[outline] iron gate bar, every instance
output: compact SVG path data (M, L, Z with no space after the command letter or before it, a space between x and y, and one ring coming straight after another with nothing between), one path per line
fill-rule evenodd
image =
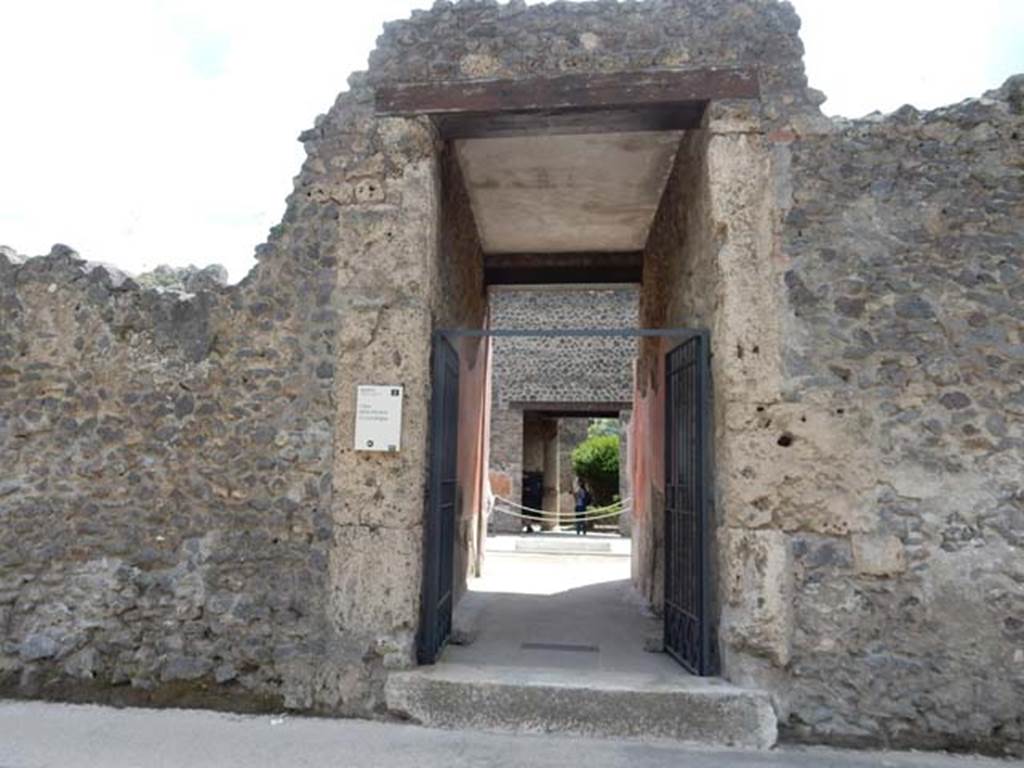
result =
M710 536L710 411L709 402L708 335L705 331L674 347L665 357L665 496L664 645L667 652L694 674L705 676L717 673L717 655L714 648L711 612Z
M454 549L457 482L459 367L458 354L449 342L442 338L433 347L432 394L430 432L430 475L424 529L423 588L421 599L421 616L417 648L417 659L420 664L434 664L451 635L454 583Z

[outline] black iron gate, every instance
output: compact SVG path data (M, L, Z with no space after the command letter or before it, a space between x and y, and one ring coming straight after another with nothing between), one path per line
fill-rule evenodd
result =
M664 541L665 545L664 645L666 650L691 672L704 676L717 673L717 656L711 622L711 609L709 483L709 350L707 333L699 333L671 350L666 357L665 508Z
M459 369L458 354L447 338L440 334L435 337L432 364L433 384L430 427L430 472L424 530L424 568L420 627L417 653L419 664L433 664L450 637L452 624L455 526L457 494Z

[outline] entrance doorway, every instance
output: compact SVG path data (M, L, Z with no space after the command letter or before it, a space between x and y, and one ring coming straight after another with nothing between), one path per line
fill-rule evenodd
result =
M578 733L581 710L590 718L595 694L615 703L616 714L631 701L659 702L636 717L647 723L664 716L665 731L679 734L691 716L710 723L723 694L745 702L755 719L772 717L766 700L727 686L719 674L743 673L749 648L785 649L762 631L760 606L771 604L778 579L765 575L745 549L747 476L733 424L761 402L776 402L781 333L772 265L778 189L771 184L772 152L758 126L757 78L670 71L616 76L418 85L408 84L375 93L377 115L430 119L436 152L416 179L440 193L425 215L423 233L431 248L416 339L423 354L430 334L449 342L459 363L457 406L446 408L443 381L432 382L437 422L420 443L433 453L433 476L421 453L418 479L427 489L419 647L423 668L390 678L396 708L431 722L478 722L482 702L518 702L525 708L497 711L496 716L535 723L538 701L547 705L544 729L560 722ZM569 673L540 682L532 669L484 670L449 663L453 619L486 548L480 502L489 481L491 393L488 388L494 339L505 333L523 333L535 316L528 307L514 323L493 322L494 287L624 286L638 288L637 331L615 331L639 339L630 416L630 491L633 509L630 584L659 617L659 660L677 675L605 680L595 693L596 673L578 681ZM590 302L550 328L612 328L598 302ZM522 474L509 462L503 496L521 502ZM708 335L692 329L712 329L715 341L714 382L708 374ZM711 455L722 477L716 501L711 491ZM417 437L426 422L427 397L418 400ZM456 467L454 486L443 474L445 450ZM729 629L719 652L714 619ZM604 719L608 734L633 725ZM709 443L713 384L715 446ZM451 700L453 685L466 692L465 700ZM427 393L427 377L418 375L418 391ZM730 558L711 550L720 539ZM455 447L443 435L459 435Z
M710 502L711 462L709 452L709 345L707 332L693 329L574 329L516 330L443 330L434 334L433 381L430 440L431 459L424 531L424 572L418 652L420 664L436 663L452 635L456 590L457 473L460 430L459 341L504 337L641 338L656 350L663 375L664 415L659 429L646 434L634 433L634 439L661 441L664 447L664 503L659 568L664 578L664 606L655 606L662 615L661 636L664 650L690 672L703 677L717 673L711 603ZM588 597L602 599L600 593Z

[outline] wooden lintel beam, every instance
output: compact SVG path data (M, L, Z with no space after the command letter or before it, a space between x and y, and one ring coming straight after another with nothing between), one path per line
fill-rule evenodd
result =
M586 252L580 253L532 254L486 254L484 261L484 276L486 285L527 285L593 283L597 284L642 283L643 254L639 252Z
M576 74L546 78L402 84L379 86L376 91L376 111L378 115L405 116L467 113L536 112L559 110L601 110L662 105L703 103L715 99L757 98L759 94L757 71L750 68L704 68L684 70L657 70L622 73Z
M514 401L508 403L508 408L512 410L519 410L540 413L549 417L563 417L567 418L586 417L603 417L618 418L621 411L633 409L633 403L628 401L594 402L534 401Z
M510 112L488 113L473 112L440 114L431 116L441 137L446 140L513 137L527 135L555 135L650 131L667 131L695 129L701 125L705 104L696 102L676 105L659 105L643 108L595 110L552 110L532 112Z

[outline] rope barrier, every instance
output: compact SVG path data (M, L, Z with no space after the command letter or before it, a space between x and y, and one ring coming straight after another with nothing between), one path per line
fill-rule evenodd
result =
M558 513L549 510L542 515L525 515L495 506L494 510L504 515L531 522L540 522L544 520L558 520L566 522L591 522L616 517L632 510L628 507L597 515L581 514L572 512Z
M624 512L632 511L627 508L621 512L617 512L591 517L578 517L566 515L556 519L552 517L544 518L526 516L495 507L495 511L508 516L532 523L540 523L545 520L562 524L588 523L602 520L618 516Z
M590 522L615 517L631 510L631 507L623 507L614 511L595 515L584 514L583 516L577 516L577 513L566 513L564 516L550 511L542 511L540 516L534 515L530 516L499 508L496 504L494 510L508 516L536 523L540 522L546 518L550 520L554 516L557 522L563 519L567 523Z
M534 512L540 514L548 514L552 511L533 508L519 504L511 500L495 495L494 498L496 501L500 501L514 508ZM627 497L607 506L594 508L586 511L593 513L599 513L613 509L613 508L625 506L627 502L632 501L631 497Z
M525 524L540 524L544 522L552 523L559 527L574 525L578 523L583 524L587 524L599 522L613 518L618 518L618 515L610 515L600 516L593 518L563 518L558 520L551 518L544 519L540 518L531 518L507 512L509 511L499 509L498 512L513 518L519 520Z

